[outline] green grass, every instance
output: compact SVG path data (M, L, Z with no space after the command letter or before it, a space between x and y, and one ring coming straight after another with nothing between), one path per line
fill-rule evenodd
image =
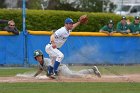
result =
M0 83L0 93L139 93L140 91L140 83L79 83L81 82L77 83L68 83L60 82L62 83L58 82L46 82L44 83Z
M140 83L133 82L121 83L112 83L94 82L58 82L43 82L41 83L37 82L31 83L32 82L28 83L0 83L0 93L140 93ZM132 66L98 66L102 74L119 74L117 75L124 74L131 74L140 73L140 65L134 65ZM2 67L1 69L0 67L0 77L5 76L14 76L19 73L21 73L37 71L37 68L13 68L15 67L10 68L6 68ZM92 66L70 66L69 68L73 70L78 70L76 71L83 69L92 68Z
M140 68L139 70L140 66L140 65L135 65L133 66L104 66L100 68L101 67L99 67L102 73L105 74L135 74L140 73Z
M19 73L22 73L32 71L37 71L35 69L31 68L15 68L11 67L13 68L1 68L0 71L0 77L7 76L14 76Z
M119 66L113 65L115 66L98 66L99 69L103 76L104 75L115 75L130 74L135 74L140 73L140 68L139 70L140 66L140 65L125 66ZM12 67L10 68L6 68L2 67L1 69L0 67L0 76L14 76L19 73L29 72L33 72L37 71L37 68L16 68ZM70 69L76 71L80 71L78 70L91 68L94 66L69 66Z

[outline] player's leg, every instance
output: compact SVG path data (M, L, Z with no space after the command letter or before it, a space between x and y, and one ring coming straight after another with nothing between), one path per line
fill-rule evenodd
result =
M54 75L53 68L54 62L56 58L57 57L54 57L50 56L50 63L48 67L48 76L52 75L53 73Z
M47 53L48 53L50 57L56 57L56 59L53 66L54 73L57 75L58 73L58 67L60 64L64 57L63 53L56 48L55 49L50 46L52 45L48 44L45 49Z
M69 67L64 64L61 64L58 69L60 74L60 75L70 78L78 78L83 77L83 74L75 73L68 68Z
M67 76L66 77L70 76L72 72L65 64L61 64L58 69L60 74L63 76Z
M55 53L51 50L53 50L50 44L48 44L47 46L46 44L45 50L48 55L49 55L50 59L50 61L48 65L48 69L47 76L50 77L54 72L53 71L54 59L55 61L54 57L55 58L53 53Z
M55 50L56 54L56 59L54 63L54 71L55 75L58 75L58 68L60 64L64 57L63 53L61 51L57 50Z
M61 64L58 69L59 73L59 75L64 76L70 78L78 78L87 77L84 75L88 74L90 73L86 70L81 70L81 74L80 72L70 70L67 65L63 64ZM90 69L92 74L93 73L94 73L93 69ZM85 73L86 73L87 74L85 74Z
M85 69L78 71L78 73L83 74L94 74L99 77L101 77L101 74L98 68L96 67L98 66L93 66L93 68L89 69Z
M94 74L94 70L92 68L90 69L83 69L79 71L78 72L78 73L83 74Z
M49 76L53 74L53 67L52 66L48 66L48 71L47 76Z

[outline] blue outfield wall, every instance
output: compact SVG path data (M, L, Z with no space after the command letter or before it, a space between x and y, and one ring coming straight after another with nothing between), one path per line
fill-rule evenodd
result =
M64 62L67 63L79 63L96 64L124 64L139 63L140 57L140 46L139 48L140 42L140 38L138 37L96 37L90 36L92 37L70 37L68 41L63 48L62 51L64 51L65 57Z
M14 35L0 36L0 65L9 64L7 65L18 64L23 65L24 63L24 36L22 32L20 35Z
M100 36L70 36L64 45L60 50L64 53L64 59L62 63L69 64L69 63L76 64L84 63L85 64L139 64L140 62L140 37L118 37L112 36L114 37ZM14 35L8 36L0 36L0 60L0 64L8 65L11 64L15 64L24 65L25 50L24 35L22 32L19 36ZM41 49L43 52L45 57L48 57L47 53L45 51L45 47L49 42L49 35L29 35L28 33L27 38L27 57L28 61L27 64L37 64L33 57L33 51L37 49Z

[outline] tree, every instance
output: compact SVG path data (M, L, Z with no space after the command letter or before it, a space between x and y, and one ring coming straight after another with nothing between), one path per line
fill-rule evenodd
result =
M99 0L77 0L76 4L76 8L78 8L78 10L88 12L101 12L102 10L102 2Z
M63 10L70 11L68 10L72 11L76 11L78 10L74 8L73 3L74 2L70 3L66 0L48 0L43 3L45 6L46 4L45 9L52 10ZM47 6L47 7L46 8L46 6Z
M47 5L46 9L53 10L65 10L69 11L67 10L74 11L78 11L93 12L102 12L102 6L103 8L102 1L103 0L74 0L70 2L70 0L47 0L46 5Z
M60 4L60 0L48 0L48 5L47 9L52 10L56 10L57 8Z
M26 0L26 4L28 5L26 5L28 9L41 9L41 0Z
M111 2L109 5L110 9L109 7L109 12L113 12L116 7L116 5L115 5Z
M60 10L73 11L78 11L78 9L74 8L73 3L60 3L56 8L56 10Z
M74 1L66 0L26 0L27 2L27 8L30 9L39 9L43 8L41 6L42 3L44 5L42 6L46 9L51 10L61 10L72 11L76 11L91 12L102 12L108 8L108 7L106 6L111 6L111 8L110 10L108 9L110 11L112 11L113 7L112 3L110 3L110 0L72 0ZM20 1L22 0L18 0Z
M0 0L0 8L5 8L6 7L5 2L5 0Z

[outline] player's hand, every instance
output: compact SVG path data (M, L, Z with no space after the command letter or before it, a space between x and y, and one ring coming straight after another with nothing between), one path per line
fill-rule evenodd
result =
M80 17L78 21L81 23L79 24L87 24L88 22L88 16L87 15L84 15L80 16Z
M36 74L31 77L36 77L37 75Z
M137 34L139 34L139 31L136 31Z
M128 32L126 31L121 31L122 34L128 34Z
M113 32L111 32L110 35L111 37L113 34Z
M103 31L109 36L110 36L110 33L107 31Z
M138 30L137 32L133 32L132 35L138 35L139 34Z

